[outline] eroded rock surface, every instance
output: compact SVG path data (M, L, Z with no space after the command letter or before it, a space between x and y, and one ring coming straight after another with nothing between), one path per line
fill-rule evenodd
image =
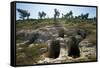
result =
M93 60L95 60L96 56L96 45L93 44L87 40L87 38L88 32L84 29L73 29L61 27L55 26L46 26L35 30L21 30L17 32L16 31L16 36L18 37L22 37L22 41L24 42L16 44L19 45L27 45L27 47L33 47L35 43L36 44L47 44L48 48L42 48L41 47L40 52L45 52L40 56L43 58L36 63L56 63L71 62L87 61L88 61L92 59ZM53 43L52 44L53 44L51 48L51 44L52 39L59 40L59 44ZM74 51L74 54L76 50L78 52L79 52L77 56L77 58L73 58L73 52ZM59 30L60 28L64 30L61 30L64 32L59 34ZM46 52L50 53L49 54L49 57L47 57ZM76 39L73 41L71 37L72 36ZM73 49L74 46L75 48L75 50L73 50ZM72 42L68 42L71 40L72 40ZM73 45L72 46L72 47L69 46ZM57 44L57 48L56 46ZM28 42L25 42L26 41ZM58 55L55 55L56 54Z

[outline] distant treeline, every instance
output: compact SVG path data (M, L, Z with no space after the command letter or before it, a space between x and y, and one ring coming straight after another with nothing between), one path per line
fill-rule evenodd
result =
M46 18L46 15L49 15L47 13L43 11L39 11L38 14L38 19L31 19L29 18L31 14L29 14L31 13L26 10L21 9L17 9L17 10L19 13L20 17L19 18L21 19L16 21L26 21L24 20L31 21L39 21L37 20L41 21L49 19L53 19L56 23L58 19L59 21L59 19L62 20L66 20L66 22L73 22L82 21L80 22L84 21L87 21L92 22L90 21L95 22L96 22L96 17L91 18L87 18L89 17L89 13L83 14L82 12L82 14L77 16L73 16L73 11L69 11L69 12L65 14L63 13L61 13L55 8L54 11L54 17L52 18ZM63 17L58 17L60 16L60 13L62 16Z

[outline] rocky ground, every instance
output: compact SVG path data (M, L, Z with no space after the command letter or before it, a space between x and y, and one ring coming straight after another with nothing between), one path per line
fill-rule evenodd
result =
M48 46L46 47L40 48L38 52L42 52L40 56L41 58L37 61L34 63L34 62L33 60L33 64L41 64L44 63L42 64L51 63L58 63L73 62L88 61L95 61L96 59L96 43L93 43L89 40L88 35L90 35L90 34L86 29L72 28L67 28L63 26L65 25L60 25L54 26L56 25L49 25L51 26L47 26L39 28L35 30L26 30L22 29L22 30L16 32L16 37L22 37L21 39L22 41L17 43L16 46L17 44L17 51L18 49L20 50L24 48L26 46L28 48L34 47L34 45L37 46L41 45L39 44L44 44ZM68 54L68 45L70 37L71 36L73 36L78 39L76 40L79 42L80 56L81 57L75 58L69 57ZM60 40L60 52L59 57L55 58L57 59L50 58L46 56L47 50L48 52L47 48L50 44L50 42L53 38L54 39ZM62 37L59 37L59 31L62 32L63 32L64 29L64 35L63 39ZM80 30L81 34L81 35L78 34ZM86 34L86 38L85 36Z

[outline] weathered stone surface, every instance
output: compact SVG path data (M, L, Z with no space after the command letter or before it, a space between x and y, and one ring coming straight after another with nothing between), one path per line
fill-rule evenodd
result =
M48 46L48 50L47 54L48 52L48 57L51 58L57 58L59 56L60 52L60 44L59 40L53 40L49 43L51 44Z
M47 48L41 48L39 51L42 53L46 53L47 52Z
M80 57L80 51L79 46L79 42L77 42L77 39L73 36L71 36L68 43L68 56L74 57L72 58Z
M35 30L22 30L17 32L16 36L22 37L23 43L18 43L17 46L24 45L29 45L27 46L32 47L34 46L33 43L37 46L39 45L37 44L47 44L47 47L49 48L40 48L39 51L43 53L47 52L48 56L47 58L47 56L41 57L45 59L43 59L37 62L40 63L46 63L44 64L51 63L56 63L67 62L71 62L86 61L91 60L91 58L96 58L96 45L93 44L87 40L84 39L86 39L88 34L86 30L84 29L76 29L70 28L72 29L68 28L64 28L60 26L46 26ZM63 28L64 29L64 33L60 33L63 34L65 34L60 36L59 37L59 32L62 32L58 30ZM59 42L60 43L56 43L57 39ZM71 38L74 37L74 40ZM26 41L28 42L25 42Z
M80 29L77 31L78 35L81 35L83 39L86 38L87 34L87 31L83 29Z

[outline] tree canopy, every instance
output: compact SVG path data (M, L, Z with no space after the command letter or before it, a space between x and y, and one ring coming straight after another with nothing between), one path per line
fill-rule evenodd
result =
M40 19L41 19L45 18L46 14L43 10L42 12L38 12L38 15Z
M29 19L30 13L26 10L21 9L17 9L17 10L20 14L20 17L23 21L25 18L26 16L28 20Z

